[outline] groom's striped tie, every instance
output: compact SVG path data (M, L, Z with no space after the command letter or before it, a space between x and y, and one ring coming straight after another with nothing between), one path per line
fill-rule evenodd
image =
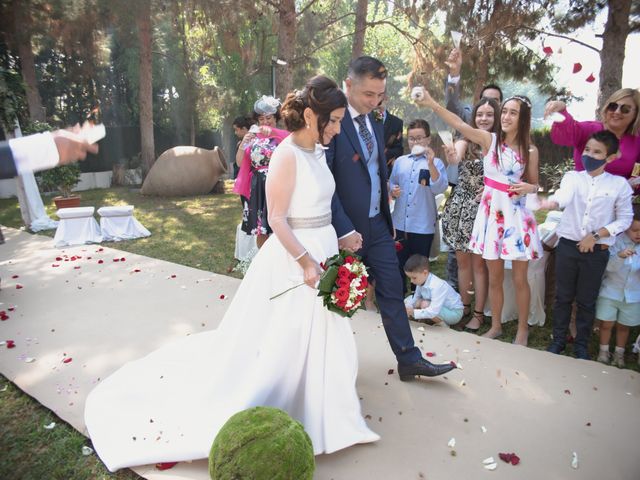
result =
M361 114L355 117L356 122L359 124L359 134L364 142L369 154L371 154L373 150L373 141L371 133L368 128L366 122L366 118L364 114Z

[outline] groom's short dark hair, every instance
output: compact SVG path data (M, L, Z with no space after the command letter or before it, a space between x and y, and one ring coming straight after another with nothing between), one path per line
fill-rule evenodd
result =
M359 79L365 77L379 79L386 79L388 74L387 70L383 63L373 57L367 56L361 56L351 61L348 70L348 77L352 79Z

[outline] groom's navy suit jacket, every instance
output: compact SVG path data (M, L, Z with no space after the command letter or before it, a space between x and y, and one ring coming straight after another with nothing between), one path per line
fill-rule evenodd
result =
M336 185L336 190L332 202L332 222L339 238L354 230L362 234L366 241L369 236L369 216L371 196L371 178L366 163L366 159L352 118L347 108L341 124L341 132L333 138L326 153L327 163L333 174ZM389 226L390 235L394 235L391 216L389 208L387 182L388 176L384 151L383 124L376 121L370 113L369 119L373 127L378 149L378 161L380 176L381 194L380 211Z

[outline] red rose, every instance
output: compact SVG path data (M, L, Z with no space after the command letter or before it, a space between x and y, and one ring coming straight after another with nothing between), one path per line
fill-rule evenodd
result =
M339 287L349 287L351 282L349 278L347 277L338 277L336 281L336 285Z
M349 289L345 287L341 287L336 290L335 295L337 300L341 302L345 302L348 300L349 296Z
M368 280L366 276L361 276L360 279L360 284L362 288L366 288L368 285Z
M345 259L345 263L352 264L350 263L354 263L355 259L351 256L347 256Z
M347 278L349 277L351 272L345 267L344 266L340 266L338 270L338 278L342 278L343 277Z
M395 248L396 252L398 252L402 251L404 247L400 241L396 241L395 244Z

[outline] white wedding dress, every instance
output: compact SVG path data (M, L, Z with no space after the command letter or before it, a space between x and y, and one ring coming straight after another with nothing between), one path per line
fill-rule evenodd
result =
M189 336L124 366L100 383L88 396L85 409L85 423L96 451L109 470L154 463L207 458L216 434L231 415L250 407L262 405L280 408L302 423L312 441L315 454L330 453L354 444L377 441L380 437L370 430L363 419L355 386L357 371L357 352L349 319L330 313L315 290L304 285L270 301L272 296L302 282L302 269L273 234L256 256L217 330ZM330 223L320 227L308 228L329 213L335 185L321 146L314 153L297 148L287 139L282 143L296 152L296 181L287 217L297 219L292 231L315 260L322 261L338 252L336 233Z

